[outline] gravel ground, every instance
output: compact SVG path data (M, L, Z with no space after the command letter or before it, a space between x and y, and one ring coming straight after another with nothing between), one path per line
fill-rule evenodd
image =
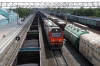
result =
M41 53L40 52L41 56L41 66L48 66L48 60L46 58L45 48L43 38L42 32L43 33L40 23L39 25L39 40L40 38L39 42L40 41Z
M44 46L43 45L41 45L42 48L41 48L42 56L45 55L45 57L43 58L43 57L40 58L45 59L43 61L41 61L42 65L41 66L56 66L56 63L55 63L54 57L47 41L46 34L45 33L44 30L42 30L42 35L43 35L43 42L44 42ZM43 52L46 52L43 54ZM45 63L42 63L44 61ZM42 46L43 46L43 47ZM43 47L44 47L44 48Z
M34 64L30 63L31 64L26 64L16 65L19 66L40 66L38 64Z
M82 54L78 51L79 50L75 48L72 44L67 41L64 41L64 44L62 48L62 52L64 53L64 57L65 55L67 62L68 60L68 65L71 66L93 66Z

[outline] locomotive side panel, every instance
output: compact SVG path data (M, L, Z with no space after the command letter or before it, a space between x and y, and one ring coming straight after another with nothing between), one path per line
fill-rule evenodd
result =
M46 35L49 45L50 45L49 33L50 31L49 25L46 23L50 21L46 20L44 20L44 28Z

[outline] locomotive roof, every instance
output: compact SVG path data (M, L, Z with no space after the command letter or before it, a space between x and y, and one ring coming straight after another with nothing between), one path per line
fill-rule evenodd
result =
M44 20L46 25L54 27L58 26L50 20L48 19L46 20Z
M58 26L54 27L56 26L52 27L53 28L60 28Z

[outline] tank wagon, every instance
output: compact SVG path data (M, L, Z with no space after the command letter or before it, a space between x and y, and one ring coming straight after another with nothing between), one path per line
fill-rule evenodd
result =
M88 26L98 29L100 29L100 19L92 18L80 16L73 15L67 14L67 20L74 21Z
M63 46L63 42L64 36L63 38L64 34L63 31L54 23L50 20L48 19L43 19L44 23L44 29L48 40L49 44L51 47L51 49L58 49L62 47Z
M82 34L86 34L89 33L89 32L82 30L77 27L75 27L75 26L71 24L67 24L65 28L64 29L65 38L69 40L76 48L79 48L79 39Z
M65 37L68 41L72 43L84 56L95 66L99 66L100 64L100 38L99 38L93 34L92 34L87 31L86 31L74 26L75 25L69 24L68 23L64 29L65 31L64 30Z

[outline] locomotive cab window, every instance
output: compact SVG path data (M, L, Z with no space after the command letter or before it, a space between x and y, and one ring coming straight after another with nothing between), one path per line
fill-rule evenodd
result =
M52 37L61 37L63 35L60 33L52 33Z
M51 30L52 33L52 37L62 37L62 30L59 28L55 28Z

